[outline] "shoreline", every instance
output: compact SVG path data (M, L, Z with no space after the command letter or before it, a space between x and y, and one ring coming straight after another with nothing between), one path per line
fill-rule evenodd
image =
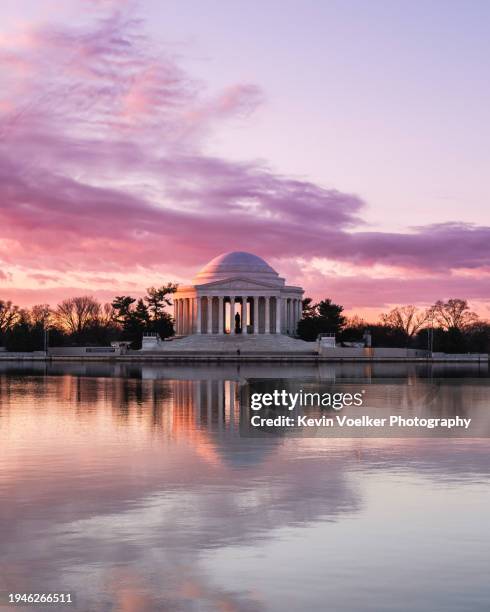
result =
M442 357L341 357L312 355L286 354L243 354L239 355L233 354L204 354L182 355L175 354L117 355L51 356L31 354L0 355L0 362L40 361L45 362L130 362L139 363L143 362L172 363L210 363L230 362L234 363L253 362L300 363L317 363L338 362L361 363L475 363L488 365L489 361L488 355L472 355L464 356L458 355L453 358L447 355Z

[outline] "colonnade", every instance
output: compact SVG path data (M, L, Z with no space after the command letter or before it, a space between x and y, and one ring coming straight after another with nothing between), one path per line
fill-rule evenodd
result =
M239 295L205 296L178 297L174 298L174 316L177 335L202 334L234 334L238 332L244 334L284 334L295 335L297 324L302 315L301 299L292 297L276 296L257 296ZM237 327L235 320L237 312L239 316Z

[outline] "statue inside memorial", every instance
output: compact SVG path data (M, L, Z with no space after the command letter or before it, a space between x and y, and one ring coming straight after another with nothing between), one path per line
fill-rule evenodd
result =
M235 316L235 333L241 333L241 318L239 313L236 313Z

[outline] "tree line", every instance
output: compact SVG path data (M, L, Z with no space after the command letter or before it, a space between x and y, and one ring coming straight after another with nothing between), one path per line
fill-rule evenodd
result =
M133 349L141 348L141 339L144 332L156 332L162 339L174 335L173 319L166 309L172 305L172 294L178 289L176 284L168 283L157 288L149 287L142 299L126 295L117 296L109 303L103 304L90 295L64 299L53 309L47 304L36 305L29 309L19 307L8 301L0 300L0 345L11 351L43 350L47 331L50 346L106 346L116 340L129 340ZM311 341L316 339L320 333L335 333L339 343L361 341L366 330L370 330L373 346L427 348L431 345L434 351L449 352L490 352L490 322L479 318L469 307L466 300L453 298L446 301L438 301L430 307L423 309L412 305L400 306L380 315L379 322L371 324L356 316L348 318L342 306L327 298L316 303L310 298L304 298L302 318L298 324L297 333L300 338Z
M43 350L47 336L50 346L74 346L78 345L97 346L109 345L113 340L128 340L134 349L140 348L142 335L146 331L157 332L163 339L174 334L173 320L166 307L172 305L171 298L178 285L169 283L158 288L152 287L148 288L144 297L138 299L127 295L116 296L112 302L103 304L93 297L88 295L69 298L62 301L54 308L47 304L36 305L29 309L21 308L9 301L0 300L0 345L11 351L24 351Z
M304 298L303 303L303 316L298 325L298 335L305 340L315 340L320 333L335 333L339 343L361 341L366 330L371 333L373 346L386 347L405 347L425 349L431 347L433 351L450 353L481 352L490 352L490 321L482 319L471 310L466 299L453 298L446 301L440 300L428 308L419 308L413 305L400 306L380 315L379 322L371 324L356 316L349 318L345 316L343 306L336 304L329 299L325 299L315 304L311 298Z

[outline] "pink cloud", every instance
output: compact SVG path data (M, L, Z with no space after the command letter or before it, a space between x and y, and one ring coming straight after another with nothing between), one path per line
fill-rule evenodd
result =
M56 276L48 274L40 273L31 273L30 272L29 277L36 281L41 285L44 285L48 283L55 283L59 280Z
M55 305L64 299L82 295L90 295L96 298L102 303L111 302L116 295L143 295L145 291L135 292L135 287L121 286L114 285L109 289L90 290L83 286L77 286L61 287L57 286L36 288L12 287L5 288L2 292L0 299L10 300L17 304L30 307L36 304L49 303L47 304Z
M39 274L51 269L61 276L68 270L91 275L104 271L159 270L162 266L187 267L188 275L222 250L249 250L271 259L320 257L365 267L381 264L398 268L402 279L407 272L420 274L420 281L326 278L325 291L338 292L348 301L362 304L414 300L413 294L440 297L446 290L477 299L490 299L485 283L476 277L456 281L450 272L462 269L478 270L490 267L490 228L454 223L418 227L404 233L368 232L361 218L365 204L360 197L275 173L261 162L231 162L205 154L206 136L228 118L249 115L263 100L262 92L252 84L238 83L210 95L203 85L192 80L170 56L157 52L145 36L140 21L121 9L98 18L91 27L36 29L5 41L0 56L5 68L0 79L0 261ZM440 283L424 280L429 273L439 275Z
M408 302L423 305L429 305L439 299L462 296L471 301L486 300L490 301L490 283L488 278L476 279L445 275L435 278L426 277L407 279L402 277L378 278L368 278L364 276L348 277L336 277L319 275L316 289L318 298L328 294L334 294L339 301L349 309L365 307L378 307L382 309L394 304Z

